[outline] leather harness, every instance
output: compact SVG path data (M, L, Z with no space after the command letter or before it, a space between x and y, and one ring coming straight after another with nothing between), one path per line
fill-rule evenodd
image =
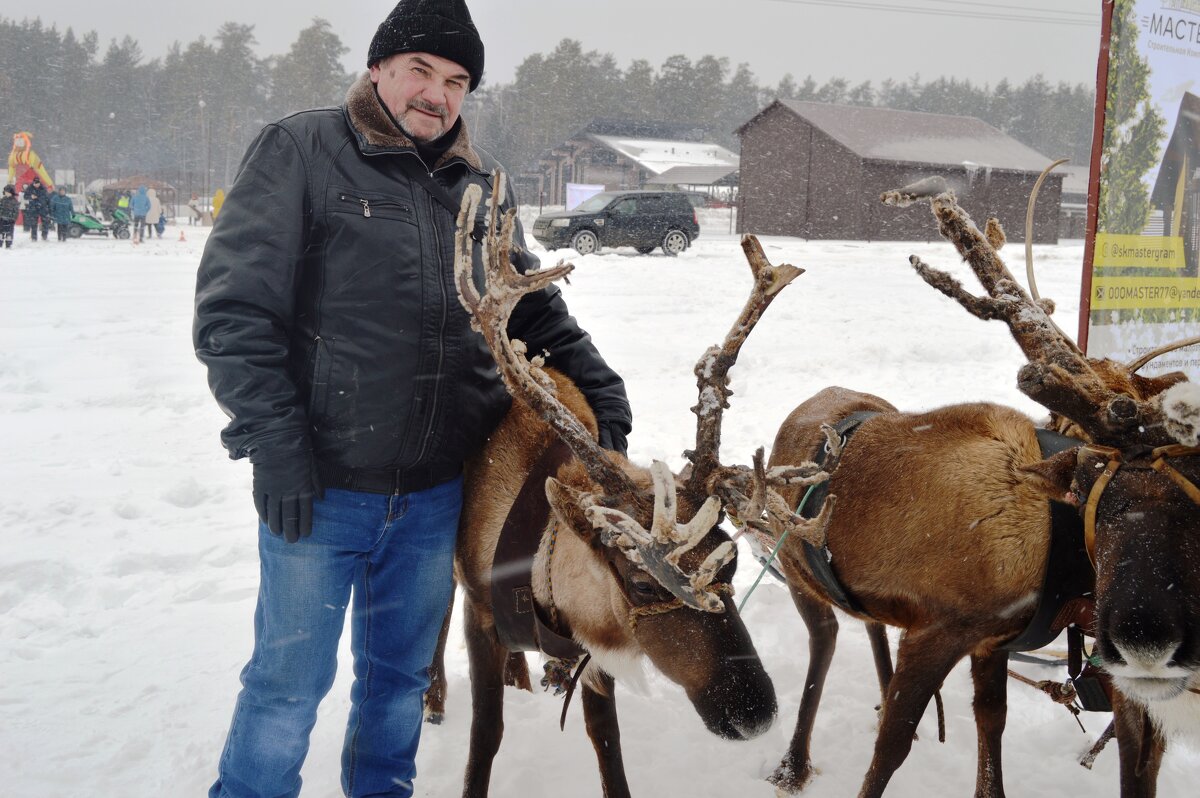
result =
M819 548L804 540L803 547L805 559L812 574L824 589L829 599L842 609L860 615L870 616L840 581L833 569L831 553L826 543ZM800 516L807 519L815 518L819 513L829 492L829 479L816 485L807 493L798 510ZM857 411L838 421L833 427L844 447L858 427L865 421L879 414L877 411ZM818 466L823 465L829 450L824 445L818 451L813 461Z
M1091 444L1086 444L1081 451L1090 451L1108 457L1108 462L1103 472L1093 484L1085 505L1084 516L1084 531L1087 553L1091 564L1095 567L1095 551L1096 517L1101 496L1119 468L1127 462L1122 449ZM1183 445L1167 445L1150 450L1151 467L1169 478L1195 503L1200 505L1200 489L1166 461L1171 457L1200 456L1200 447L1190 447Z
M493 560L491 587L492 608L496 631L501 643L510 651L540 651L552 657L563 659L574 659L586 653L570 636L569 630L558 631L553 628L553 622L545 618L534 597L532 587L532 567L551 512L545 490L546 479L571 458L571 450L560 440L556 439L535 464L518 494L501 530Z

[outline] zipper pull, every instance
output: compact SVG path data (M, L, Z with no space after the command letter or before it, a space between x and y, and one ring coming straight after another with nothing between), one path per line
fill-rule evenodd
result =
M365 218L370 218L372 214L371 215L371 210L369 205L369 201L365 199L361 199L359 200L363 207L363 214Z

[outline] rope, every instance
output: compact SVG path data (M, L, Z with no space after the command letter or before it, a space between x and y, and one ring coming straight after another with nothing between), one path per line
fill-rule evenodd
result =
M1057 703L1063 705L1074 716L1082 731L1084 728L1079 718L1080 710L1075 704L1077 695L1074 687L1070 682L1062 683L1051 680L1034 681L1009 668L1007 674L1016 680L1041 691Z
M784 530L776 546L771 553L751 587L743 598L738 608L739 614L743 612L750 597L755 591L770 568L784 544L791 530L790 528ZM816 484L809 486L795 513L800 514L812 493L816 489Z

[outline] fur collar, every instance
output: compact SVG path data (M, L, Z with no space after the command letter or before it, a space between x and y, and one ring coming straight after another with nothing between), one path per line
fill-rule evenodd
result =
M345 113L363 152L403 149L415 150L415 143L393 123L379 99L368 73L364 73L352 86L346 95ZM459 126L459 135L453 144L432 167L436 168L456 158L460 158L477 171L484 171L480 157L471 145L466 123Z

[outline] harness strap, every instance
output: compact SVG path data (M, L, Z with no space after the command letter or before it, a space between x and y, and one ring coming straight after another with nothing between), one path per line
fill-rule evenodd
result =
M553 622L544 620L532 592L532 566L546 526L550 511L545 492L545 479L571 458L570 449L557 438L532 468L514 503L502 528L492 564L491 598L496 631L501 643L510 651L541 651L553 657L573 659L584 653L575 641L552 628Z
M1153 454L1158 455L1152 463L1152 467L1175 482L1194 503L1200 504L1200 489L1186 477L1167 463L1166 458L1170 456L1178 456L1182 454L1197 454L1196 450L1181 452L1167 452L1159 455L1160 450L1156 449ZM1176 447L1163 447L1169 449Z
M1089 560L1095 570L1096 564L1095 552L1096 518L1098 505L1103 492L1122 463L1120 450L1107 447L1087 446L1086 449L1108 454L1109 460L1103 472L1094 483L1087 499L1084 515L1084 539Z
M668 613L686 606L682 600L674 597L670 599L636 607L626 596L626 601L630 603L631 607L627 617L627 622L631 633L636 631L640 619ZM733 595L733 588L731 583L711 583L706 589L709 593L725 596Z
M1109 457L1104 471L1097 479L1089 493L1084 513L1085 541L1088 554L1094 568L1096 564L1095 555L1096 516L1101 495L1123 462L1121 450L1114 448L1089 444L1083 448ZM1154 458L1151 464L1152 468L1170 479L1195 503L1200 505L1200 489L1185 476L1167 463L1169 457L1200 456L1200 447L1191 447L1177 444L1155 448L1149 455Z
M812 575L824 589L828 598L842 610L864 616L868 616L861 604L843 585L835 572L832 562L833 556L827 545L818 548L804 540L803 545L804 558ZM826 480L809 489L796 512L804 518L815 518L819 513L829 490L830 481ZM875 411L855 411L832 426L845 447L853 434L863 422L879 414ZM812 461L818 465L822 465L827 455L826 449L821 447Z

